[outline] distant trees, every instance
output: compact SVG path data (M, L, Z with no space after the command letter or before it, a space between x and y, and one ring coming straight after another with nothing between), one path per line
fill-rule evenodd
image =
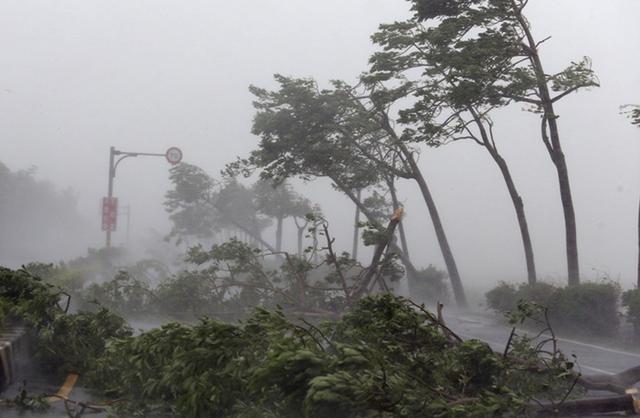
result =
M309 213L318 212L320 208L314 208L308 200L297 193L287 184L275 184L261 179L251 187L246 187L234 177L228 177L221 181L215 180L199 167L185 163L170 168L170 179L174 187L166 193L165 206L173 225L168 238L175 238L179 241L191 238L208 241L212 240L219 234L225 232L247 238L254 245L264 247L275 253L282 251L283 229L283 222L286 218L303 219ZM272 224L272 219L276 221L275 246L261 236L264 230ZM296 222L297 227L298 253L302 252L302 234L299 229L305 230L306 222Z
M307 214L313 213L313 209L310 201L304 198L295 192L288 183L276 184L268 180L260 179L253 185L252 189L254 196L254 201L258 212L276 220L276 241L275 248L278 252L282 250L283 221L287 218L293 218L297 220L303 220ZM301 233L300 229L304 230L304 227L298 227L298 248L300 253L301 241Z
M50 183L36 179L36 169L12 171L0 161L0 264L17 265L36 259L53 256L60 257L71 255L77 250L77 243L87 241L85 235L90 228L86 220L78 213L76 197L71 190L59 191Z

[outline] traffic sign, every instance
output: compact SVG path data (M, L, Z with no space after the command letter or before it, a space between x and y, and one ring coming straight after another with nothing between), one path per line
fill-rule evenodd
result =
M181 150L176 147L172 147L167 150L165 155L167 160L170 164L175 165L179 163L182 159L183 155Z

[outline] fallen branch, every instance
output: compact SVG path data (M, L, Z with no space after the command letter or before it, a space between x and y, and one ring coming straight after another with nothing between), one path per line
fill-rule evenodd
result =
M581 376L578 381L578 384L590 390L600 390L620 394L625 394L627 389L631 387L635 384L640 381L640 366L637 366L623 371L617 374L613 375L600 374L587 376Z
M549 404L541 404L536 412L537 416L543 417L550 416L565 416L601 413L636 413L640 412L634 407L634 397L630 394L621 396L600 398L595 398L566 401L560 404L551 405Z

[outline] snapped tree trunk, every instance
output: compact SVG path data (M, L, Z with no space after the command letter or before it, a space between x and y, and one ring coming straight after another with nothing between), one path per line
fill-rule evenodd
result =
M353 260L357 260L358 253L359 233L360 212L360 208L356 205L355 207L354 230L353 234L352 255ZM359 188L357 191L357 196L356 196L359 201L361 200L361 191Z
M575 213L573 204L567 165L561 146L557 121L558 117L555 113L553 103L545 74L537 48L538 45L532 35L528 22L522 14L522 9L512 0L511 5L514 14L526 37L527 51L532 68L535 74L537 87L543 112L542 139L549 153L557 172L565 225L565 233L568 276L568 282L570 286L579 284L580 280Z
M403 252L409 257L409 253L407 241L403 224L402 219L397 227ZM400 206L398 200L394 183L392 179L386 181L391 195L394 212L398 210Z
M327 176L334 182L338 189L342 191L356 206L358 206L362 214L366 217L368 221L375 225L379 225L380 229L384 228L378 223L375 217L366 206L363 205L361 201L357 199L356 195L339 180L333 176ZM405 268L407 275L413 280L418 280L419 275L417 270L409 258L395 242L391 241L388 246L393 252L399 256Z

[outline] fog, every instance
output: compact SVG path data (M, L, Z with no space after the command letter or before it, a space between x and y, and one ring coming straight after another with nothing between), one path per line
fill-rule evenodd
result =
M163 153L170 145L182 148L184 161L201 167L214 176L237 156L246 156L259 142L250 132L254 110L248 85L275 89L274 73L315 78L324 86L333 78L353 82L367 67L368 57L376 50L369 38L379 24L410 17L408 1L362 0L310 2L298 0L226 1L57 1L7 0L0 2L0 161L13 171L37 166L36 178L54 183L59 190L71 188L77 199L80 224L88 224L83 243L60 236L58 244L38 248L38 237L28 237L39 251L17 259L0 258L0 263L17 266L36 254L43 261L55 261L103 245L104 237L100 230L100 199L106 195L109 146L125 151ZM553 73L585 55L591 58L602 87L572 95L558 105L562 141L569 168L577 220L581 272L584 280L608 276L629 288L636 279L638 195L640 188L640 132L619 114L619 105L640 102L640 45L640 1L628 0L604 3L593 0L535 0L527 10L537 37L553 36L541 49L547 71ZM484 150L470 142L463 141L435 149L423 149L419 163L431 187L463 279L471 287L492 285L500 280L522 283L527 277L516 218L499 171ZM508 162L525 204L540 278L565 283L564 227L555 171L539 136L539 118L512 105L495 116L497 143ZM163 236L171 228L162 204L169 184L167 162L160 157L128 158L118 167L114 195L131 208L131 245L141 252L150 235ZM414 183L400 182L399 195L405 207L409 246L416 265L444 265L424 203ZM325 180L308 183L292 182L296 190L322 207L340 248L350 250L354 207ZM114 234L114 244L126 242L124 227ZM291 250L297 245L293 239L284 243Z

